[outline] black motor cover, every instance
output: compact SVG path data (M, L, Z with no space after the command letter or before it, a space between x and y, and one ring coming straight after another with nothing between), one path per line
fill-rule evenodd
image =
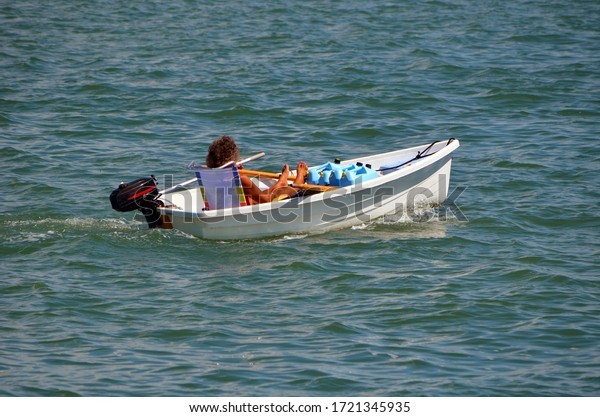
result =
M127 183L123 183L110 194L110 201L113 209L120 212L129 212L135 210L140 210L145 217L150 228L158 227L162 225L160 214L156 208L163 203L159 200L155 200L158 194L157 181L153 176L149 178L141 178Z
M146 202L152 200L157 196L158 192L156 180L152 177L148 178L142 178L126 183L121 183L118 188L113 191L110 195L111 204L113 209L120 212L128 212L147 206Z

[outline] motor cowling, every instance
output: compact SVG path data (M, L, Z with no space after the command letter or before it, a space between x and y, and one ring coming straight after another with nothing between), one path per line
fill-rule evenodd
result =
M129 212L135 210L140 210L145 217L150 228L161 227L162 221L158 208L162 204L161 200L155 200L158 195L157 180L153 175L148 178L142 178L126 183L121 183L116 189L112 191L109 198L113 209L119 212Z

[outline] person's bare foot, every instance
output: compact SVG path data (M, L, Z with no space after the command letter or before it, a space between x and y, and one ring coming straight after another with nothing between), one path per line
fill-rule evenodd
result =
M282 169L282 172L277 182L280 186L283 186L288 184L288 178L290 173L289 168L290 167L286 164L285 164Z
M296 173L296 177L294 181L293 180L293 184L298 185L305 184L306 180L306 176L308 172L308 167L305 161L300 161L298 164Z

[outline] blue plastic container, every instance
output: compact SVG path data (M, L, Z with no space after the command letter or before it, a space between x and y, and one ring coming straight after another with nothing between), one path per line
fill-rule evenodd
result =
M356 164L342 165L338 163L328 162L320 166L309 169L307 182L310 184L343 187L356 184L356 183L370 180L379 176L378 172L361 164Z

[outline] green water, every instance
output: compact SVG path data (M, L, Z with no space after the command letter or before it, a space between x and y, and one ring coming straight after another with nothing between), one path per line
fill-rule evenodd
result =
M86 1L0 1L0 157L2 172L0 214L0 395L285 396L508 396L600 395L599 169L600 165L600 5L594 1L257 1ZM151 174L187 180L186 163L203 158L208 143L222 134L234 135L246 156L265 150L268 156L252 164L252 169L277 170L302 158L314 166L331 159L378 153L452 137L462 140L453 165L450 190L464 189L455 202L468 222L453 215L404 222L376 221L355 228L313 236L288 236L239 242L209 242L174 231L149 231L131 215L112 212L107 196L118 183Z

